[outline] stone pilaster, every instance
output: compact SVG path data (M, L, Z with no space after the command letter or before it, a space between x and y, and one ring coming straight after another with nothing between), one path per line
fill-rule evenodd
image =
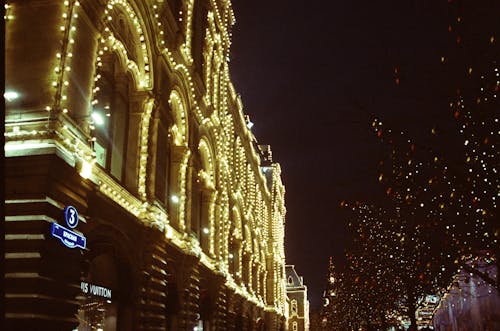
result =
M226 315L225 326L225 330L235 330L236 324L236 318L235 301L236 297L233 291L228 289L226 291L226 300L227 306Z
M221 287L218 291L215 300L215 308L213 320L214 320L214 325L216 330L226 330L228 309L227 304L226 291L225 287Z
M180 330L192 331L197 322L199 315L200 284L200 278L198 260L191 256L183 257L182 269L178 271L182 274L179 275L181 293L180 294L180 310L179 314L180 318Z
M167 256L163 234L158 229L150 228L145 231L144 243L143 264L141 278L141 283L138 306L139 308L139 320L140 330L166 330L166 319L167 285L167 274L166 270L167 264Z
M265 315L265 329L268 330L279 330L279 324L278 315L275 313L267 311Z

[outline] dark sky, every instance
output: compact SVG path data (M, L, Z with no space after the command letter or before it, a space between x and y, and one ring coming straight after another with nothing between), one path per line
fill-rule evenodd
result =
M440 75L440 60L450 40L447 29L450 20L447 0L409 1L400 0L384 1L315 1L281 0L264 1L234 0L233 7L236 17L230 63L233 82L243 101L245 114L249 114L255 125L252 130L260 144L271 144L274 161L281 164L286 191L286 259L288 264L294 264L298 272L304 276L313 308L320 306L329 256L341 263L349 238L346 228L346 216L339 206L341 200L370 200L384 189L377 185L377 163L383 157L381 147L370 130L370 114L376 114L392 127L406 130L412 136L428 131L437 122L449 122L446 91ZM394 67L399 71L400 85L395 85Z

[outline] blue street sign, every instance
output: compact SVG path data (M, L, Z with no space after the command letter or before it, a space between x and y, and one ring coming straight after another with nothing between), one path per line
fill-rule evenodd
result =
M79 247L85 250L86 246L86 239L85 237L66 228L56 223L52 223L52 228L51 235L59 239L63 244L69 248L74 248Z
M78 224L78 213L75 207L71 206L66 206L64 210L64 218L66 222L67 225L72 229L76 228L76 227Z

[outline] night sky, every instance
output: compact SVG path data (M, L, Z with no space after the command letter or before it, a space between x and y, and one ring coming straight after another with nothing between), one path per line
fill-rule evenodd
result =
M443 80L441 58L451 45L448 30L450 16L447 0L409 1L311 1L283 0L263 1L235 0L232 5L237 19L233 31L230 68L233 82L243 101L244 109L255 125L252 129L259 143L272 145L274 161L281 164L286 191L286 263L295 265L308 287L312 308L319 307L324 287L329 255L340 264L350 240L347 230L347 214L339 207L341 199L371 201L382 195L383 189L377 182L377 163L384 157L381 146L370 129L372 115L377 115L392 128L403 130L426 143L425 134L436 125L441 129L444 141L451 134L446 125L452 121L448 106L449 92Z

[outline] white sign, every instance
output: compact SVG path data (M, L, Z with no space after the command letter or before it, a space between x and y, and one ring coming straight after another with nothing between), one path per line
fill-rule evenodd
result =
M82 281L81 284L81 289L84 294L89 294L95 296L99 296L104 298L111 299L112 295L112 293L111 289L110 289L100 286L92 284Z

